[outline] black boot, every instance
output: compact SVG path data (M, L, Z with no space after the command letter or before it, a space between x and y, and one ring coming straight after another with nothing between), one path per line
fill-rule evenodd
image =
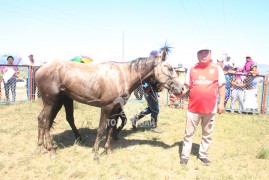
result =
M151 122L152 126L151 127L151 131L155 132L156 133L162 133L162 131L157 128L157 117L156 119L152 118Z
M136 115L135 116L135 117L131 119L133 129L136 130L136 125L137 121L145 116L146 115L142 114L142 112Z

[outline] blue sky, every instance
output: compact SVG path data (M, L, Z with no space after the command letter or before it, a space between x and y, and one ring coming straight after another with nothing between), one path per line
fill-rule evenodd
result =
M263 0L173 0L166 1L162 0L89 0L85 1L77 0L43 0L0 0L0 20L1 24L0 39L0 54L11 52L20 54L27 61L27 55L34 54L37 61L51 61L55 59L68 60L77 55L88 55L97 62L108 61L129 61L139 57L148 56L151 50L160 48L166 41L174 48L168 60L174 65L181 63L187 67L197 63L196 51L202 45L208 45L212 50L214 61L224 53L228 53L237 66L243 66L246 55L250 55L257 63L266 63L269 58L268 49L269 45L268 26L269 12L267 12L269 1Z

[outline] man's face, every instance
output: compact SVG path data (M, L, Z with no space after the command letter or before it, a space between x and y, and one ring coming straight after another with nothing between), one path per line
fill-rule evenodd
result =
M251 70L251 71L255 71L256 72L257 71L257 67L255 65Z
M200 65L208 65L211 61L211 51L209 50L202 50L198 52L197 53L197 57Z
M8 63L9 64L13 64L14 60L13 58L9 58L7 59Z
M33 61L33 56L31 55L27 57L29 57L29 60Z

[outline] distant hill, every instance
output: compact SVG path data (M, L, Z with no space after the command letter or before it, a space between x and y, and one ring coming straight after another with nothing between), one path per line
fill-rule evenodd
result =
M269 75L269 65L267 64L258 64L258 70L261 75Z

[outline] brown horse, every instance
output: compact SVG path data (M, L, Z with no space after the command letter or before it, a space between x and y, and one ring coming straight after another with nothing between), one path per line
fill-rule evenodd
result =
M97 135L93 150L96 156L98 155L99 143L106 127L107 131L106 140L104 148L109 152L113 152L110 146L111 137L113 133L113 126L108 119L112 116L120 112L121 108L127 101L131 93L140 85L142 81L148 78L153 77L164 87L169 90L172 90L174 94L179 94L182 90L182 86L178 77L174 69L166 60L168 48L164 47L161 52L161 56L156 58L139 58L130 62L108 62L97 64L84 64L66 61L55 61L43 65L35 72L35 79L41 94L43 103L43 108L38 118L38 145L42 151L50 151L50 156L55 157L56 153L52 145L50 134L50 129L59 110L64 105L66 112L66 118L70 125L77 139L82 140L74 123L73 108L73 100L93 106L101 107L101 113ZM48 145L44 146L44 136Z

